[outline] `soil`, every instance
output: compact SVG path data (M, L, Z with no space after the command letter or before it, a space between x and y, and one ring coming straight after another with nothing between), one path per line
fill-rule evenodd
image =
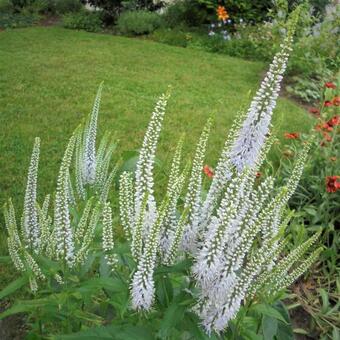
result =
M43 17L40 21L38 25L47 27L49 26L53 26L59 23L60 21L60 17L52 16L46 16L48 17Z
M20 340L25 338L25 335L27 331L27 327L25 325L25 320L23 316L19 315L14 315L6 318L2 320L0 320L0 339L3 340ZM4 311L10 307L10 303L7 301L2 301L0 304L0 313Z

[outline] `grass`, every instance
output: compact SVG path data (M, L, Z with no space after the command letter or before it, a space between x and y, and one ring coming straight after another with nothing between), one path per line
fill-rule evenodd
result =
M100 82L105 81L99 125L101 133L106 129L115 132L120 141L118 150L119 154L139 147L157 97L171 84L173 88L158 152L161 161L168 163L179 136L186 132L185 155L192 154L200 132L208 117L212 115L215 119L206 162L213 165L223 144L227 130L240 108L247 108L253 94L258 85L266 65L259 63L141 40L68 30L56 27L34 27L0 32L1 61L0 66L0 123L1 129L0 152L0 206L11 195L16 203L22 201L27 169L34 137L39 135L42 140L41 159L39 173L39 190L41 195L54 191L57 168L68 138L83 117L90 111L95 93ZM280 99L273 119L280 137L286 131L306 131L310 125L310 119L302 109L287 99Z

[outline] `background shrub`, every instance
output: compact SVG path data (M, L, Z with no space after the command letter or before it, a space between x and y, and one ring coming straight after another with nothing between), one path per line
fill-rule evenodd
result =
M14 9L14 7L11 1L9 0L0 0L0 12L1 14L8 13L12 13Z
M101 17L100 13L84 10L77 13L69 13L63 16L63 20L62 20L64 28L77 29L82 29L91 32L97 32L102 30L103 23Z
M123 13L119 18L117 22L117 26L119 31L124 34L139 35L144 34L148 34L152 32L156 29L161 26L161 17L156 13L144 10L140 10L138 11L128 11Z
M6 29L11 28L29 27L37 23L40 18L39 16L30 14L10 13L1 13L0 16L0 28Z

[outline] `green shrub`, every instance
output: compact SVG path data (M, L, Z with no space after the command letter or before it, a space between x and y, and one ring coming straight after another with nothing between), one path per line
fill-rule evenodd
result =
M9 0L0 0L0 12L1 14L8 13L12 13L14 9L14 7L11 1Z
M103 23L101 18L100 13L83 10L78 13L69 13L63 16L63 20L62 20L64 28L77 29L82 29L91 32L97 32L102 30Z
M161 19L159 15L155 13L143 10L137 11L128 11L123 13L119 18L117 22L117 26L119 31L124 34L135 35L148 34L152 32L156 29L161 26Z
M21 13L0 13L0 28L6 29L11 28L15 28L26 27L31 26L37 23L40 18L38 15L25 12Z

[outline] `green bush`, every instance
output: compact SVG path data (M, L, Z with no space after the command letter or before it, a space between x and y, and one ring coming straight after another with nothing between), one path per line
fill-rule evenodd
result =
M37 23L40 18L38 15L25 12L21 13L0 13L0 28L6 29L11 28L15 28L26 27L31 26Z
M161 18L158 14L151 12L143 10L137 11L128 11L123 13L119 18L117 22L117 26L119 31L124 34L135 35L148 34L152 32L156 29L161 26Z
M82 29L91 32L97 32L102 30L103 23L101 18L100 13L83 10L78 13L69 13L63 16L63 20L62 20L64 28L77 29Z
M14 9L14 7L11 1L9 0L0 0L0 12L1 14L8 13L12 13Z

